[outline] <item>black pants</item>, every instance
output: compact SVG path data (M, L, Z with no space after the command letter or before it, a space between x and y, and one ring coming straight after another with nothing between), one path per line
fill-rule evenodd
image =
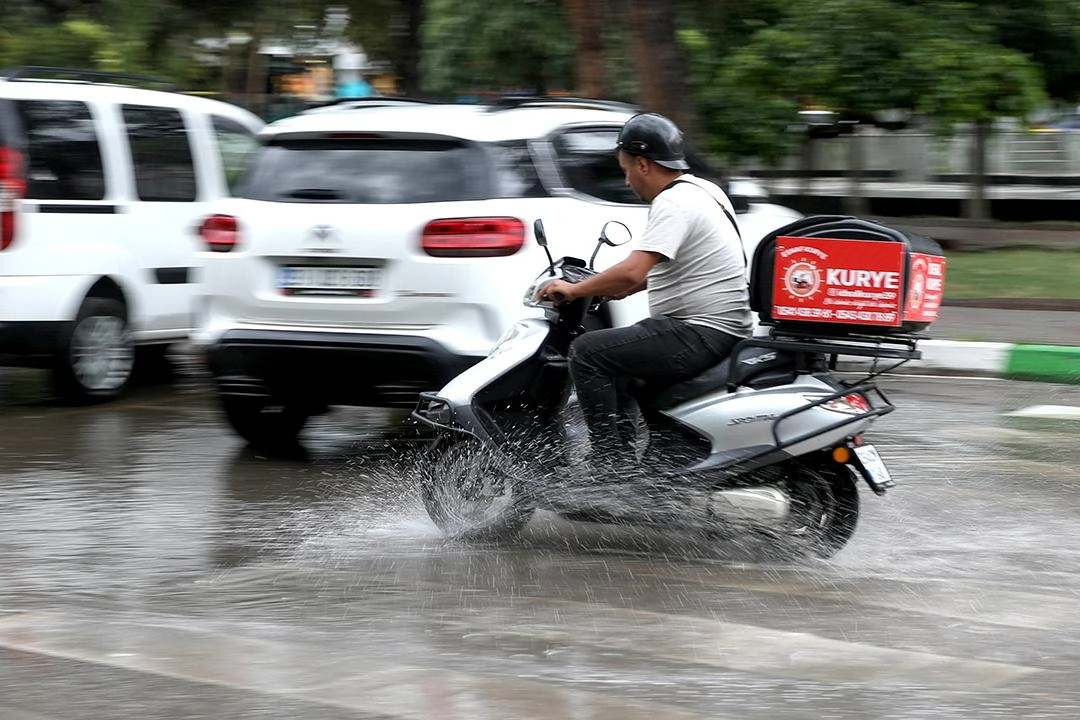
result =
M574 341L570 350L570 371L589 431L592 459L598 470L628 468L634 461L634 441L633 402L629 389L631 379L675 382L693 377L726 358L741 338L716 330L665 317L646 319L628 327L597 330L586 333Z

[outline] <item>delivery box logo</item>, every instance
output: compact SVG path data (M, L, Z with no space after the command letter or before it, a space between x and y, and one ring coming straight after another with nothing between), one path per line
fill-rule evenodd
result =
M776 245L773 302L773 316L778 320L792 320L886 326L901 325L901 306L904 263L904 248L898 243L840 239L779 237ZM920 289L920 307L923 293Z
M821 281L816 265L809 261L801 260L792 264L787 271L785 278L787 290L792 296L805 298L813 296L818 291Z

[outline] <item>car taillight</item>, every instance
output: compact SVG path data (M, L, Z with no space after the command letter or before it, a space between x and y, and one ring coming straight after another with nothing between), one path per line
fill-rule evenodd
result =
M213 215L206 218L199 227L199 234L205 243L207 250L214 252L229 252L237 246L240 240L239 225L235 217L227 215Z
M26 189L23 155L17 150L0 146L0 251L8 248L14 243L16 228L16 202L24 197Z
M525 227L520 219L508 217L487 218L460 218L435 220L427 224L422 234L422 248L429 255L436 257L500 257L512 255L523 246L525 238Z

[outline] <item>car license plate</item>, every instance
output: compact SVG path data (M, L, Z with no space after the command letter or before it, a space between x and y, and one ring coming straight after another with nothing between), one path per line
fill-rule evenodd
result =
M278 275L278 289L285 294L310 294L372 296L381 286L383 269L368 267L304 266L281 266Z
M884 489L895 485L885 464L874 446L869 443L853 448L865 477L875 489Z

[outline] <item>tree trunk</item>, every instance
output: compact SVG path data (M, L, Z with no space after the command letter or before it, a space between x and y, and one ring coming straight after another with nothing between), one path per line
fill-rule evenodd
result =
M575 77L577 94L584 97L608 98L613 95L603 39L603 29L605 25L605 15L602 0L566 0L566 7L575 37L576 58Z
M848 139L848 169L849 181L848 192L845 198L845 212L851 215L862 215L868 213L868 204L862 192L862 182L864 170L863 147L863 140L860 136L858 123L852 127L852 132Z
M990 123L986 121L980 121L974 124L974 135L970 158L972 181L971 194L966 205L966 217L971 220L982 221L989 219L989 204L986 197L986 169L987 149L990 132Z
M812 191L813 185L813 178L815 170L815 151L817 147L814 139L810 136L809 132L804 132L800 145L799 162L799 170L801 171L802 181L801 187L804 194L808 194Z
M422 42L421 31L424 20L424 0L403 0L402 5L405 16L405 36L402 42L399 56L401 79L399 89L404 95L412 97L420 97L420 67Z
M674 0L625 0L630 21L629 32L639 86L639 102L647 111L660 113L674 121L693 144L703 145L701 136L702 124L697 107L691 96L686 59L676 37Z
M270 59L259 52L262 46L264 34L262 22L256 20L248 47L246 74L244 92L246 108L258 115L263 116L267 108L267 97L266 86L268 71L267 64Z

